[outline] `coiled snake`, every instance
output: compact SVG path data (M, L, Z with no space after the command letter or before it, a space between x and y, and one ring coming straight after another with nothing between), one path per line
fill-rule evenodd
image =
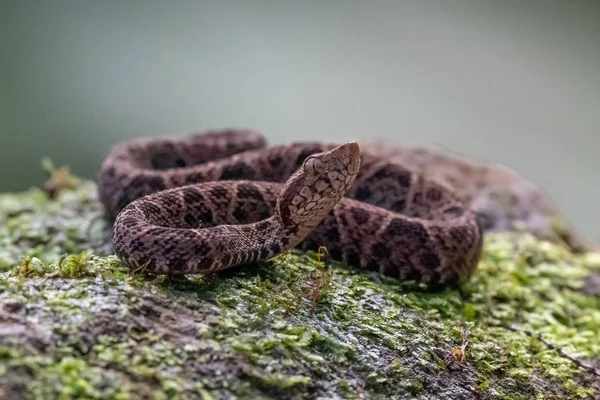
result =
M176 139L139 139L114 146L101 164L97 178L100 198L110 218L114 219L112 241L115 252L130 267L145 265L148 271L167 275L210 273L246 263L269 259L292 248L315 250L324 245L333 259L403 280L414 280L435 286L453 285L468 278L476 268L482 249L483 228L470 204L446 184L433 179L388 154L375 150L362 152L357 143L335 144L309 142L267 147L264 137L254 131L238 130L208 131Z

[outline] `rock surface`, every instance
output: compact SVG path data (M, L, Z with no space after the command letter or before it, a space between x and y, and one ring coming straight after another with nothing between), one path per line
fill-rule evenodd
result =
M481 263L473 278L461 288L432 293L412 283L403 283L329 262L318 255L293 252L267 263L227 271L214 276L171 279L130 272L111 254L101 209L92 182L83 181L50 197L40 189L0 196L0 399L272 399L467 399L600 398L600 358L600 253L572 254L568 249L542 241L524 233L488 235ZM546 344L557 346L563 354Z

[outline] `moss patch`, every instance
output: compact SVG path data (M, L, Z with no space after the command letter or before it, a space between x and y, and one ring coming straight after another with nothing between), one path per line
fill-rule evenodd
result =
M83 181L73 190L63 190L51 200L40 190L0 195L0 397L4 399L96 398L100 399L343 398L487 398L491 399L568 398L600 398L600 379L534 338L508 328L516 327L532 331L591 366L600 367L600 292L593 283L600 272L600 255L591 253L576 256L560 246L539 241L526 234L488 235L482 260L474 277L460 288L431 293L414 284L406 283L325 261L318 254L293 252L272 261L220 273L211 277L157 278L130 274L110 252L104 220L91 182Z

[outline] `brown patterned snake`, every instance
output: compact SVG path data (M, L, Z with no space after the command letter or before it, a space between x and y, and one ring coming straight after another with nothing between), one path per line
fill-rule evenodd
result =
M209 273L242 264L267 259L295 247L304 250L325 246L333 259L404 280L414 280L436 286L452 285L467 279L476 267L481 253L483 230L471 205L473 197L461 196L446 182L429 178L414 160L403 164L401 157L410 160L401 150L386 150L373 145L365 151L360 150L358 144L297 143L267 148L264 137L252 131L225 130L193 135L179 139L140 139L114 146L101 165L98 176L99 195L110 217L114 219L112 242L116 253L126 264L134 267L142 265L154 273L171 275ZM485 229L492 230L500 224L493 223Z

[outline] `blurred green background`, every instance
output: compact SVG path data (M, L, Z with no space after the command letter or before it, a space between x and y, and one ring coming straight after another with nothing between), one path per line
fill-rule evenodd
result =
M68 164L77 175L91 177L111 144L133 137L183 134L208 128L247 127L263 131L273 143L314 139L385 139L398 144L433 144L477 160L508 164L542 188L589 240L600 240L598 225L600 125L600 1L476 1L232 0L214 1L0 0L0 192L22 190L44 181L39 159L47 155L58 165Z

